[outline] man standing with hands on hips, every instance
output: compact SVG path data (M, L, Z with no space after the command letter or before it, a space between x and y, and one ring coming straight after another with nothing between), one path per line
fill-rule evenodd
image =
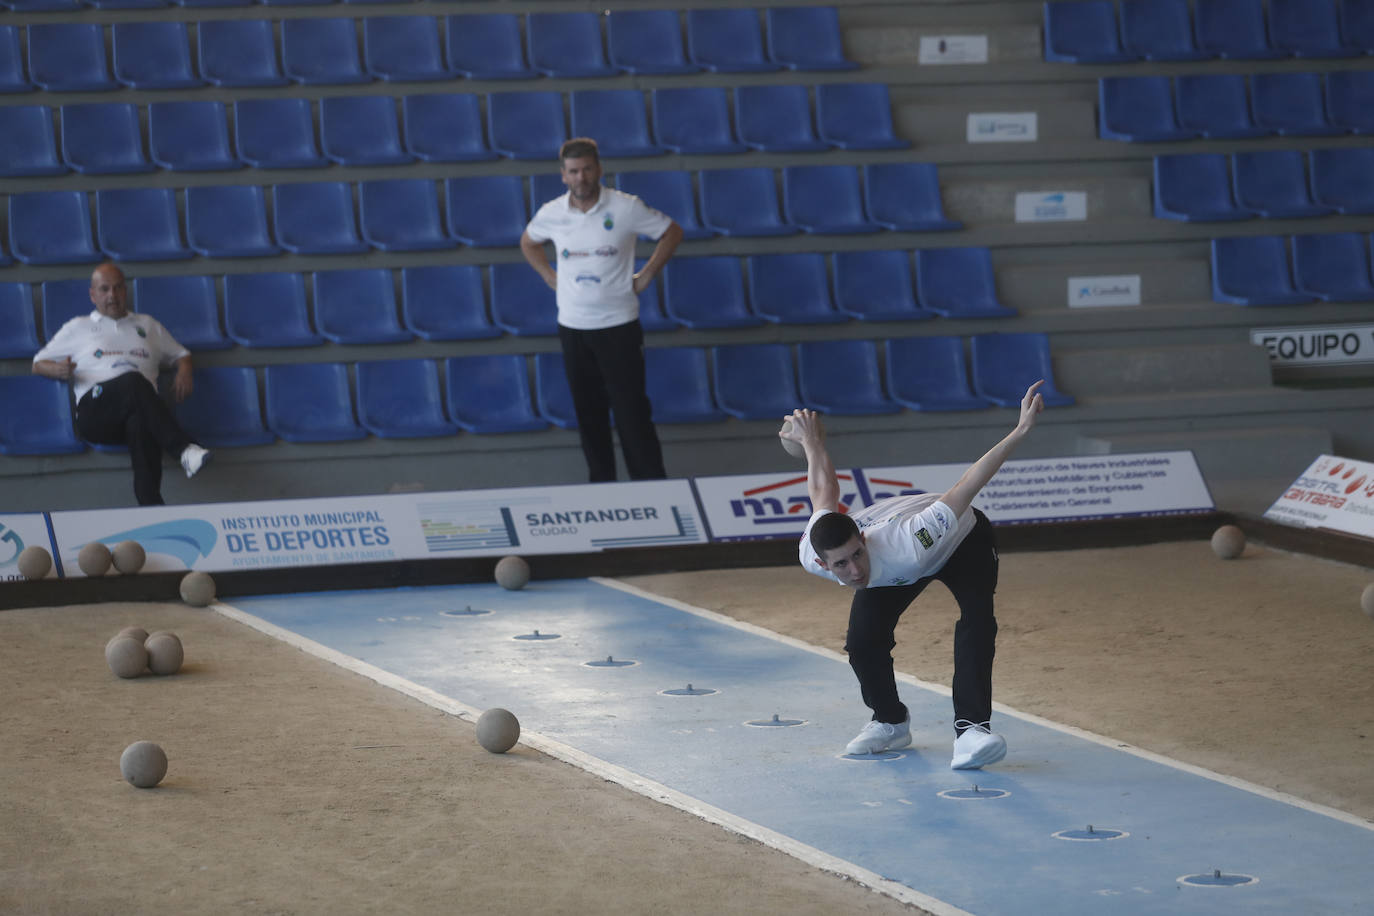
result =
M617 479L611 429L613 411L623 454L630 479L660 479L667 476L646 390L642 327L638 319L638 294L646 289L682 240L682 229L671 217L646 205L639 197L602 186L598 147L593 139L577 138L565 142L560 151L561 173L569 192L541 206L522 234L521 251L528 262L556 293L560 343L591 483ZM654 252L638 273L633 272L635 244L639 234L658 240ZM549 263L544 243L552 240L559 266L556 270Z

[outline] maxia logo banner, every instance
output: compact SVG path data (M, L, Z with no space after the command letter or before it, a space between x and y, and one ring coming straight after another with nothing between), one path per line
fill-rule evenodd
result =
M1054 191L1052 192L1017 192L1015 199L1015 222L1072 221L1086 220L1086 192L1078 191Z
M779 537L801 533L812 513L805 475L784 476L763 474L694 479L715 539L745 539ZM909 481L868 476L861 468L837 473L841 488L840 511L846 512L859 509L890 496L926 492Z

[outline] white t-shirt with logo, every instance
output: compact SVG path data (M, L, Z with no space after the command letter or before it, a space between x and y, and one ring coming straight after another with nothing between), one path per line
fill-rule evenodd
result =
M95 385L112 379L131 371L137 371L156 386L158 369L168 367L190 353L150 314L130 313L117 320L93 310L90 314L70 319L34 357L34 361L72 359L76 366L71 380L77 401Z
M558 324L577 330L594 330L626 324L638 317L638 299L633 290L633 267L636 237L643 235L653 239L660 238L673 222L669 216L648 206L638 197L602 185L597 203L585 213L573 206L567 193L541 206L525 230L530 238L539 242L552 240L556 250Z
M976 524L971 507L958 517L940 498L941 494L926 493L887 498L855 512L851 516L864 536L870 562L868 588L907 585L937 573ZM801 565L809 572L842 584L847 584L821 565L809 537L811 529L818 519L833 510L820 510L813 514L800 541L799 554Z

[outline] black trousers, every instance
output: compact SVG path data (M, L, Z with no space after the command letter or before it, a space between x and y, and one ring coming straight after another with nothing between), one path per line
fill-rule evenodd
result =
M904 722L908 713L896 690L891 652L895 646L894 631L901 614L932 581L940 581L949 588L960 608L960 617L955 626L954 645L953 707L956 722L986 723L991 717L992 670L997 629L993 599L998 579L998 560L991 523L981 511L974 509L976 524L938 573L906 586L857 589L853 597L846 643L850 663L859 681L863 702L873 710L873 720L894 724Z
M129 450L133 472L135 497L139 505L162 505L163 501L160 491L162 472L161 451L177 457L192 441L184 432L154 386L139 372L131 371L114 379L100 383L87 392L77 404L76 427L81 437L93 443L126 445Z
M570 388L583 451L588 466L590 482L615 481L616 471L610 416L613 412L627 469L631 480L666 478L661 448L653 422L650 402L646 394L642 327L637 319L626 324L598 330L578 330L559 326L566 376Z

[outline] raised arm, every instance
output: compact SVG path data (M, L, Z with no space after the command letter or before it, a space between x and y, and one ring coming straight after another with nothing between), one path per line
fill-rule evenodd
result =
M823 510L838 511L840 491L838 480L825 443L825 431L819 415L813 410L799 409L783 420L792 422L791 429L785 432L780 429L779 436L800 443L804 448L808 466L808 490L813 512Z
M1015 448L1034 426L1038 415L1043 409L1043 399L1037 390L1045 383L1041 379L1030 386L1022 400L1018 424L1011 432L968 468L956 483L941 496L941 500L958 516L967 510L976 496L997 472Z

